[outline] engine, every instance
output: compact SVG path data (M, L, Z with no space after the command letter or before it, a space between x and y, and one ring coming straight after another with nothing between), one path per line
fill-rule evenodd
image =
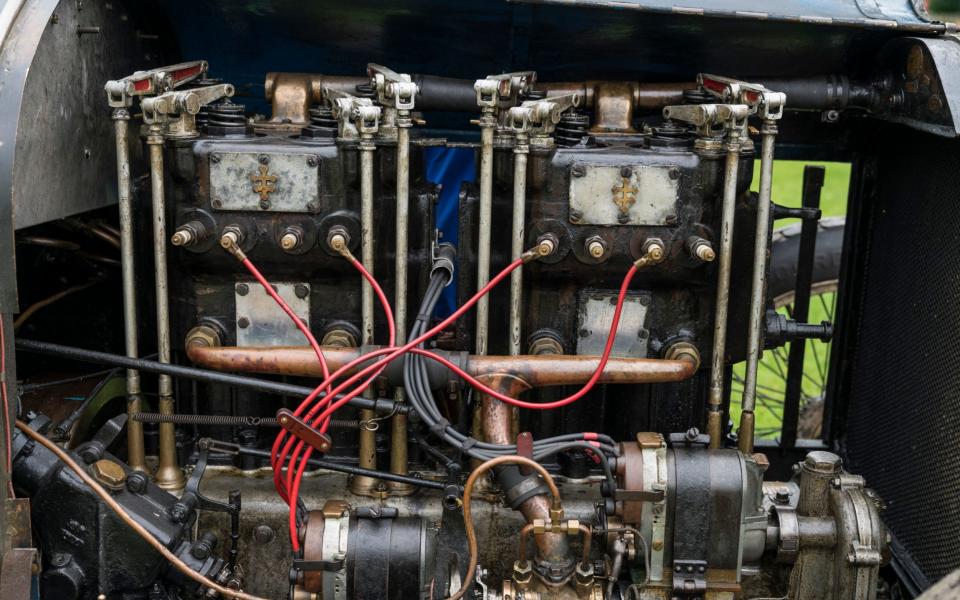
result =
M776 312L766 292L772 221L787 214L770 199L774 146L794 89L811 83L750 81L705 73L684 86L617 81L541 82L533 70L463 79L401 73L373 63L358 77L274 72L265 79L270 115L256 114L201 60L104 82L115 128L127 357L98 357L126 369L126 411L67 454L107 495L98 494L39 440L54 424L38 413L14 437L13 481L30 499L49 561L40 578L46 597L62 599L244 597L343 600L358 598L593 599L875 598L888 544L878 498L827 449L810 451L781 482L769 476L771 460L755 443L758 361L765 348L831 335L831 325L796 322ZM465 155L477 165L457 190L442 186L430 175L432 161L443 152ZM439 114L473 123L480 141L438 135L428 122ZM731 417L731 364L746 360L742 411ZM157 361L139 358L138 331L153 328L156 309ZM30 342L20 346L67 356L70 349ZM142 388L141 373L158 373L157 390ZM141 155L148 175L131 176ZM760 193L748 191L757 164Z

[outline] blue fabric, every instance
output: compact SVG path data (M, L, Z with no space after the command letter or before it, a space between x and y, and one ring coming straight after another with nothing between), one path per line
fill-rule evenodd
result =
M454 148L432 147L425 149L426 176L428 181L442 186L436 213L436 226L442 233L441 241L448 242L458 246L458 227L459 191L462 183L476 181L475 153L472 148ZM449 316L456 308L456 279L445 290L436 307L435 314L440 317Z

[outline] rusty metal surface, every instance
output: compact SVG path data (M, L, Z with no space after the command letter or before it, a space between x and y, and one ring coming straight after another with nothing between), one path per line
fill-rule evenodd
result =
M35 576L39 571L38 550L31 548L13 548L4 553L0 578L0 596L5 600L31 600L37 596Z

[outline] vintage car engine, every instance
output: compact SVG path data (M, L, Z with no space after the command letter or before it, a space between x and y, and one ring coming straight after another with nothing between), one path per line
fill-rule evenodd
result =
M37 439L53 425L39 413L14 437L14 482L31 500L50 562L40 578L46 595L57 598L239 596L307 598L663 598L874 598L887 543L877 497L832 452L812 450L783 483L764 480L770 460L753 446L757 359L764 346L831 335L830 324L796 323L768 309L765 286L772 205L770 187L774 142L789 99L776 85L701 74L694 85L675 87L616 81L545 84L531 71L460 80L402 74L372 63L359 78L271 72L264 86L273 114L252 117L202 60L137 73L105 83L116 135L125 282L127 411L70 452L126 514L205 581L190 580L171 567ZM425 176L426 153L458 143L418 133L428 112L475 113L480 132L477 181L460 189L457 230L438 232L435 215L440 189ZM138 360L137 334L145 296L134 285L135 256L152 256L159 351L157 362ZM729 364L747 358L747 383L739 425L728 420ZM159 372L156 412L145 411L138 368ZM131 179L131 148L144 143L150 177ZM442 317L436 304L452 287L457 310ZM748 192L755 159L759 164L760 193ZM117 437L127 438L122 459L108 450ZM65 496L73 497L73 511L57 510ZM191 396L198 409L174 408Z

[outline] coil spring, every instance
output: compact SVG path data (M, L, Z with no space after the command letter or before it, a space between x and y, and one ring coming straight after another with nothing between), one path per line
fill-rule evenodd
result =
M177 425L218 426L240 426L255 427L259 426L278 427L277 419L273 417L239 416L229 415L204 415L148 413L139 412L130 415L131 420L147 423L169 423ZM332 419L329 426L334 429L357 429L360 423L356 420Z
M698 89L689 89L683 91L683 98L685 103L692 104L704 104L714 102L716 99L710 93L705 90L697 88Z
M582 143L587 136L590 123L589 115L574 108L563 113L555 131L555 138L557 145L565 147L572 147Z
M200 108L195 118L197 128L202 131L209 121L210 105L203 105ZM195 80L189 84L188 83L187 89L192 89L209 86L216 85L223 83L223 79L215 78L204 77L204 78Z
M325 105L317 105L310 109L309 113L310 119L310 124L302 130L301 135L308 137L335 137L338 132L338 125L337 121L333 116L331 108Z
M208 106L208 113L206 119L206 129L216 128L225 133L245 133L247 125L244 105L233 103L230 99L226 98L221 101Z

